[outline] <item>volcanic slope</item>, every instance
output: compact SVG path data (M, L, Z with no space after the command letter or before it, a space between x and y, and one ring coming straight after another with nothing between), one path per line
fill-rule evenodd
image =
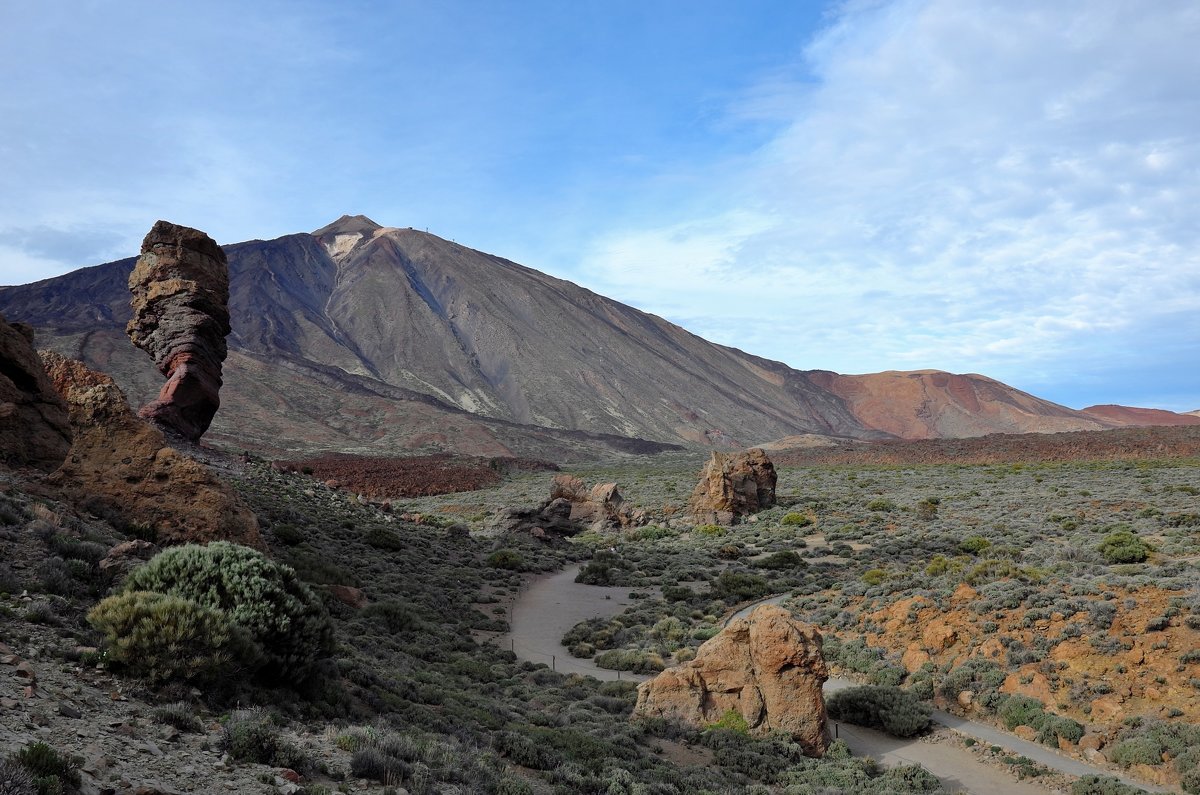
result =
M346 216L316 232L225 246L230 265L232 326L221 409L208 438L229 445L274 451L444 449L482 455L560 455L563 446L590 450L623 445L615 436L708 447L740 447L800 433L866 439L976 436L993 432L1095 430L1114 424L1019 392L990 379L929 371L846 377L824 371L802 371L704 340L667 321L528 268L416 230L383 227L362 216ZM36 326L40 343L110 373L137 404L154 396L162 379L123 336L129 313L126 280L134 260L126 259L24 286L0 288L0 313Z

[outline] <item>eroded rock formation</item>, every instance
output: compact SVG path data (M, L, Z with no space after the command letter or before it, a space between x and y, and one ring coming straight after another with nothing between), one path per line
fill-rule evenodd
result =
M731 524L743 516L774 506L777 476L772 462L762 449L755 448L738 453L724 454L713 451L690 498L689 510L696 523Z
M145 237L140 255L129 277L133 315L125 330L135 345L148 353L167 380L156 399L142 408L139 414L194 442L207 430L219 406L219 392L222 382L222 364L227 355L226 338L230 331L228 268L224 251L204 232L159 220Z
M586 525L595 530L607 530L627 527L645 523L645 513L624 500L616 483L600 483L589 489L581 478L565 474L555 475L552 482L550 500L547 508L556 514L567 508L569 520Z
M746 617L736 619L700 647L694 660L666 670L639 686L635 716L670 718L701 727L717 723L731 711L743 718L751 734L760 735L777 730L791 734L810 756L822 756L829 745L822 687L829 675L821 652L822 636L813 626L795 620L783 607L763 604Z
M549 499L534 508L508 508L496 514L488 524L492 530L526 533L545 540L575 535L588 529L600 532L645 524L647 520L645 510L634 507L621 496L616 483L599 484L589 489L582 479L568 474L558 474L552 480Z
M0 461L31 466L50 472L61 464L71 444L71 430L66 406L47 376L33 346L33 333L30 327L22 323L10 324L0 315Z
M169 446L162 431L133 414L124 395L110 377L53 352L41 352L47 375L68 406L74 439L65 461L51 477L80 503L151 527L160 542L175 543L227 540L255 547L262 546L255 514L209 468Z

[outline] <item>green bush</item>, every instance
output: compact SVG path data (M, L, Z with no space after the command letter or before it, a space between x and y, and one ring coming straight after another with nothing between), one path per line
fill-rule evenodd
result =
M1044 705L1039 700L1019 694L1010 696L1005 700L998 711L998 715L1010 731L1021 725L1038 728L1045 717Z
M895 737L911 737L925 730L930 724L931 708L912 694L897 687L881 686L859 686L833 693L826 701L827 711L832 718L864 726L881 729Z
M716 729L723 729L737 732L743 734L748 734L749 730L749 725L745 717L733 709L729 709L723 714L719 720L711 724L709 728Z
M41 741L28 744L7 759L8 765L24 771L32 781L33 791L40 795L59 795L63 793L77 791L82 781L78 769L83 760L78 757L68 757L60 753L47 743ZM18 772L14 777L19 781L25 778ZM14 788L15 793L22 792Z
M702 524L696 526L693 531L702 536L717 537L724 536L728 532L727 528L713 524Z
M157 686L171 680L209 682L244 671L254 671L262 661L262 651L245 630L233 624L223 613L178 596L149 591L132 591L105 598L88 613L88 621L104 634L109 661Z
M865 584L872 586L880 585L888 579L888 574L884 569L874 568L864 572L860 578Z
M812 518L805 514L794 512L790 512L780 519L780 524L784 526L797 527L805 527L813 524Z
M231 715L222 732L221 747L238 761L256 763L279 767L289 768L303 774L311 770L312 764L297 747L281 738L278 727L268 713L256 709L235 712Z
M876 512L890 512L895 510L897 506L892 500L882 498L878 498L867 503L867 509Z
M1015 694L1004 698L999 706L998 715L1010 731L1021 724L1038 730L1037 739L1044 744L1057 747L1059 739L1076 742L1083 736L1084 730L1083 726L1072 719L1046 712L1042 703L1038 700L1024 695Z
M1151 547L1129 530L1120 530L1107 535L1099 546L1098 551L1110 564L1123 564L1143 562L1148 558Z
M525 563L524 559L519 552L509 549L500 549L493 552L487 557L486 562L489 567L514 571L522 571L525 567Z
M1123 768L1127 768L1136 764L1152 765L1162 765L1162 747L1153 737L1140 736L1127 739L1118 743L1112 748L1111 761Z
M962 552L976 555L992 546L991 541L981 536L973 536L960 541L959 548Z
M292 568L272 561L253 549L226 542L215 542L205 546L191 544L164 551L130 574L123 586L123 592L152 591L179 597L224 614L231 623L245 630L264 653L263 674L294 682L302 681L309 676L320 659L330 656L333 650L333 634L328 615L321 601L297 576Z
M774 553L761 560L756 564L761 568L772 570L783 570L806 567L808 563L795 552L791 550L786 550Z
M1072 784L1071 795L1144 795L1145 790L1127 785L1115 777L1095 775L1085 775Z
M728 602L747 601L767 595L771 590L769 583L764 577L744 572L725 570L718 577L713 587L713 595Z

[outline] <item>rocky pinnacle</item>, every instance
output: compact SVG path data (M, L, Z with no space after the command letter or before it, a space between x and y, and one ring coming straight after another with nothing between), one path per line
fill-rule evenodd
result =
M151 355L158 369L168 379L156 399L140 409L139 414L195 443L208 428L218 408L222 376L222 364L227 354L226 337L230 332L228 268L225 253L210 237L198 230L158 220L144 239L139 258L129 278L133 315L125 330L134 344Z

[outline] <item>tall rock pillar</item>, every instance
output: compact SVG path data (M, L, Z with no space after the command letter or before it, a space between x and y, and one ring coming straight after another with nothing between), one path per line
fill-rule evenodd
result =
M226 336L230 333L229 298L229 273L225 254L215 241L201 231L159 220L145 237L139 258L129 278L133 315L125 330L134 344L148 353L167 380L156 399L140 409L138 414L195 443L208 428L218 408L222 376L222 364L227 354Z

